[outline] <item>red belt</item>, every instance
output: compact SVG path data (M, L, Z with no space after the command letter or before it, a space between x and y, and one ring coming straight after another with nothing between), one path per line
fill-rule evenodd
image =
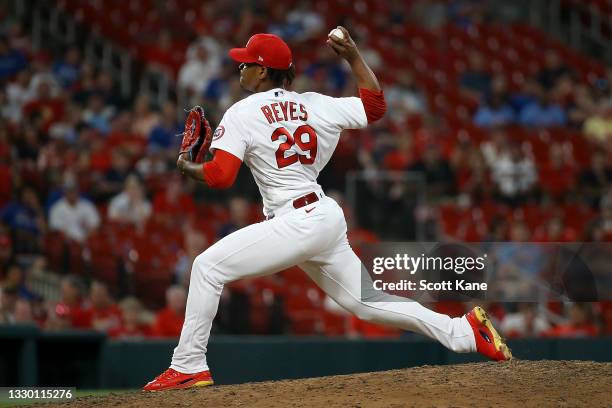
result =
M317 194L318 193L312 192L308 194L298 198L293 201L293 208L298 209L313 203L319 201L319 198Z

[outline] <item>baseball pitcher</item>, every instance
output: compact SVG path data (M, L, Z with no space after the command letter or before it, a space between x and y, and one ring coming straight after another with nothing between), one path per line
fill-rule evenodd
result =
M339 304L362 319L420 333L436 340L455 352L479 352L494 360L511 359L510 352L483 309L477 307L461 318L452 318L432 311L413 301L393 301L393 296L368 303L361 299L361 262L348 244L347 227L342 210L334 200L326 196L317 181L317 176L331 158L343 129L363 128L383 117L386 107L383 92L376 77L363 58L347 30L339 26L328 35L327 45L349 63L358 87L359 97L335 98L312 92L301 94L287 90L295 75L291 50L281 38L270 34L254 34L243 48L230 49L229 56L240 64L240 85L253 94L229 107L213 134L201 108L196 107L189 114L177 165L183 174L215 188L226 188L232 185L243 161L250 169L262 195L266 220L239 230L217 242L196 258L193 263L184 326L169 369L147 384L143 390L152 391L210 385L213 381L206 359L207 343L224 285L237 279L266 275L297 265L324 291ZM211 161L202 163L208 148L215 155Z

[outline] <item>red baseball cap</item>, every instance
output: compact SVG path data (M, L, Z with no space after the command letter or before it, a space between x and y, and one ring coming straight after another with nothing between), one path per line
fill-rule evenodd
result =
M271 34L266 34L260 33L252 36L248 41L245 48L234 48L229 51L229 55L233 60L243 63L255 63L269 68L285 70L291 66L292 62L292 54L288 45L278 36Z

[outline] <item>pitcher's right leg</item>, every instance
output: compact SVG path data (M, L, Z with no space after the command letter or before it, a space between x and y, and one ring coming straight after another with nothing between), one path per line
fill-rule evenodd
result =
M437 313L414 301L380 292L366 299L362 299L361 285L371 281L366 272L362 273L362 263L352 250L347 241L343 240L332 250L299 265L317 284L323 290L340 305L361 319L419 333L436 340L449 349L458 352L467 352L476 351L475 337L470 324L465 316L460 318L452 318L446 315Z

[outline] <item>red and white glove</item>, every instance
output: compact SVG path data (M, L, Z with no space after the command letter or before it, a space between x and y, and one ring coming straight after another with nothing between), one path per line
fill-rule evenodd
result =
M206 155L208 153L212 140L212 130L209 123L205 117L203 108L199 106L194 106L189 112L186 120L183 134L183 138L179 155L183 153L188 153L189 160L196 163L203 163Z

